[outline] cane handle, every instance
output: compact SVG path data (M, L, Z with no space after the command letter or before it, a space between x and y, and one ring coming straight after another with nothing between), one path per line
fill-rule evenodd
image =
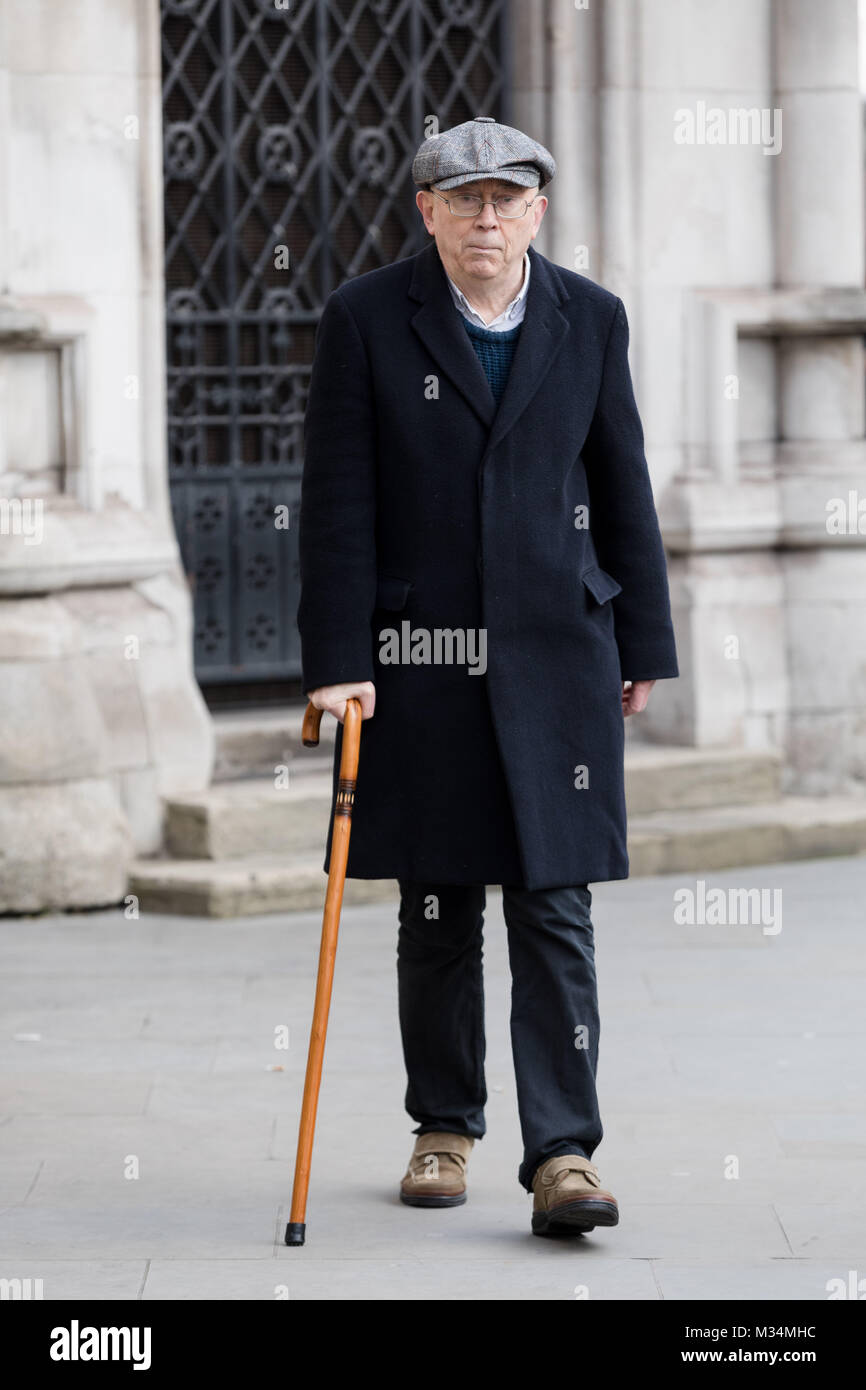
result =
M317 747L319 743L320 726L324 711L315 707L310 701L306 708L302 725L302 742L304 747ZM355 697L351 697L346 706L354 702L360 711L360 703Z
M305 747L316 747L319 743L319 733L323 710L316 708L310 701L307 705L303 719L302 728L302 742Z

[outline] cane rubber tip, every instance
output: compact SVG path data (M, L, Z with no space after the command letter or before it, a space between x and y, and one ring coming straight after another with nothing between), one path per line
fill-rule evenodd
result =
M288 1246L302 1246L305 1242L305 1223L299 1222L288 1222L285 1234L285 1244Z

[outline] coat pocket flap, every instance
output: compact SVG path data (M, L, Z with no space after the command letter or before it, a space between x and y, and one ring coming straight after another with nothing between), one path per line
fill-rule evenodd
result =
M376 607L388 610L399 610L405 606L412 583L400 578L389 576L379 575L377 580Z
M604 603L622 591L622 586L610 575L599 566L593 566L583 572L581 577L583 582L599 603Z

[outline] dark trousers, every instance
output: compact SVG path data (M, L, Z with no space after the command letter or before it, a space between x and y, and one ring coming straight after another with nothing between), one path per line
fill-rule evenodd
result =
M584 885L547 890L502 889L511 975L511 1038L524 1152L517 1179L528 1192L537 1165L557 1154L577 1152L590 1159L603 1134L596 1093L599 1026L590 889ZM426 884L401 880L397 958L399 1015L407 1076L406 1110L417 1123L415 1135L437 1129L482 1138L486 1131L484 1108L486 1101L482 934L486 887Z

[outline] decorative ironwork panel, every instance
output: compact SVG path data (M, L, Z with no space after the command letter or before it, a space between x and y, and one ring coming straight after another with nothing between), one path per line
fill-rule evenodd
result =
M300 675L300 649L295 620L298 597L297 517L303 452L302 423L318 318L328 294L347 279L415 252L429 239L414 203L411 162L434 117L440 130L484 113L509 121L508 0L162 0L168 435L172 508L186 572L194 591L196 672L201 683L294 679Z

